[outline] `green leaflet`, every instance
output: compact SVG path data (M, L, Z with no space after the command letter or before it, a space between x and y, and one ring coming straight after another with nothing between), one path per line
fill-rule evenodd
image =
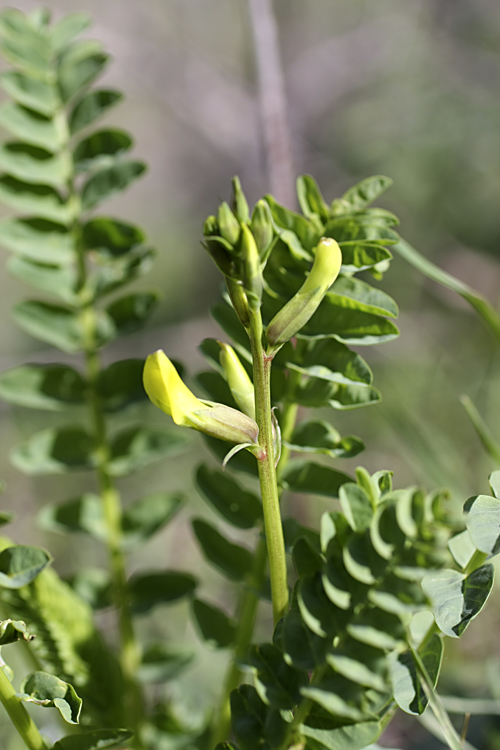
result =
M51 561L51 556L43 549L36 547L21 545L4 548L0 554L0 587L11 589L19 589L32 582Z
M226 521L239 528L246 529L251 528L258 524L262 518L262 506L258 497L252 493L247 491L232 477L217 470L211 470L205 465L201 465L198 469L196 475L197 486L206 500Z
M66 365L34 365L24 365L0 373L0 398L7 402L31 408L42 409L53 411L62 411L70 406L85 403L85 381L79 372Z
M22 701L34 703L43 707L54 707L58 709L67 723L78 724L82 705L82 700L71 685L46 672L37 671L27 676L22 682L18 696Z
M133 608L139 614L144 614L154 607L160 605L173 603L192 595L197 585L196 579L191 574L170 571L155 572L136 574L129 580L129 589Z
M72 735L63 738L55 743L52 750L104 750L107 748L114 747L126 741L132 737L132 733L128 730L118 729L112 730L106 729L103 729L80 735Z
M201 636L206 643L212 647L221 649L229 647L233 643L236 631L236 624L221 610L199 599L194 599L192 603L192 607L194 618Z
M195 519L192 523L194 532L204 555L210 563L214 565L221 573L232 580L239 581L243 580L250 571L252 566L252 553L247 549L229 541L212 525L201 519Z
M460 636L473 618L477 616L483 607L491 591L493 583L493 565L484 565L466 576L453 570L442 570L430 573L423 579L422 584L424 591L431 601L433 613L437 624L443 633L455 638Z

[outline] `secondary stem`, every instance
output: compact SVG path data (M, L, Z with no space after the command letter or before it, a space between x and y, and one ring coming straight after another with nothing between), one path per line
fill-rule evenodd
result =
M264 523L269 562L274 624L282 617L288 606L288 590L285 551L276 474L270 386L270 378L272 358L266 356L262 343L263 328L260 311L250 310L250 335L252 354L256 409L256 419L259 429L259 444L262 452L258 458L258 467L264 517Z
M10 682L2 668L0 666L0 699L12 722L27 747L31 750L48 750L48 747L39 732L37 727L31 718L23 703L17 696L14 688Z
M238 624L235 637L232 661L226 677L220 711L212 735L210 747L215 747L218 743L227 739L230 731L231 723L230 698L231 692L239 686L242 674L239 663L244 657L251 643L253 634L259 601L259 590L262 585L266 568L267 556L265 540L261 537L258 542L255 553L252 572L247 580L244 592L238 610Z

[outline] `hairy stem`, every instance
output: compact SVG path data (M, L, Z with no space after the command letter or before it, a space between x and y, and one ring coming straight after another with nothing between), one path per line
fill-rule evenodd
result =
M10 682L2 668L0 666L0 700L8 714L12 722L25 744L29 750L48 750L48 747L39 732L37 727L31 718L24 704L17 696L14 688Z
M264 523L269 563L274 623L278 621L286 611L288 606L288 589L285 550L276 473L274 440L271 403L270 380L272 358L267 356L262 345L263 328L260 311L250 310L250 335L253 365L256 413L256 419L259 430L259 443L261 452L258 458L258 467L264 517Z

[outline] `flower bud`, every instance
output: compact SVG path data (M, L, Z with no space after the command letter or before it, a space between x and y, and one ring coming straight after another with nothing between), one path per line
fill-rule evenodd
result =
M243 286L246 293L250 307L257 310L260 307L262 296L263 281L259 254L255 240L252 233L247 225L242 225L241 232L240 255L242 261L243 271Z
M233 348L227 344L222 342L218 342L221 348L219 358L230 390L239 408L246 414L253 419L255 419L255 396L253 384L245 369Z
M317 246L313 265L309 274L301 288L295 295L275 316L268 325L266 335L271 348L279 347L295 335L309 320L318 307L324 296L339 274L342 262L341 251L336 241L330 238L322 238Z
M253 235L258 249L261 260L266 259L266 251L269 249L273 239L274 233L273 225L269 207L265 200L259 200L255 206L252 214L251 229Z
M242 283L231 277L226 274L226 286L234 309L240 321L245 328L248 329L250 325L249 309L247 296L243 288Z
M249 220L249 207L245 196L241 188L241 184L239 179L236 175L232 180L233 190L233 211L238 221L242 224L248 224Z
M206 236L219 235L219 228L216 216L211 215L205 220L203 228L203 235Z
M240 235L240 224L227 203L223 202L219 207L218 212L218 223L220 235L233 246L237 243Z
M221 272L227 277L234 277L236 274L236 268L234 258L228 248L230 247L226 241L223 238L215 236L207 237L207 238L203 245Z
M190 427L211 436L230 442L258 447L258 427L255 421L245 414L222 404L199 400L182 381L174 366L163 351L159 350L146 359L143 377L144 387L153 404L172 417L173 421L178 425Z

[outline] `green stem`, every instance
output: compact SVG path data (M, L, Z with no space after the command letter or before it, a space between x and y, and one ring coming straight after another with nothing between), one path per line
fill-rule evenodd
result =
M265 539L261 536L256 548L253 569L242 596L238 611L239 615L232 660L226 677L220 711L216 715L215 727L211 737L211 748L228 738L231 726L230 697L232 691L237 688L241 681L242 673L237 662L244 657L252 641L259 600L257 593L263 583L267 561L267 553ZM282 413L281 424L282 439L287 442L291 439L294 430L298 410L298 406L291 402L285 402ZM281 477L289 459L291 450L283 448L276 472L278 481Z
M0 666L0 699L12 722L25 744L29 750L48 750L48 747L41 736L37 727L31 718L23 703L17 696L13 686Z
M274 624L286 613L288 605L288 589L285 551L275 464L275 455L271 403L270 378L272 358L266 355L262 345L263 328L260 311L250 310L250 337L252 354L256 409L256 419L259 429L259 443L261 451L258 457L258 467L264 517L264 523L269 561Z
M246 582L245 589L240 604L238 614L238 624L235 637L231 664L226 677L220 711L217 716L211 739L210 748L214 748L218 743L227 739L229 735L231 726L230 696L232 691L237 688L240 683L242 675L239 663L245 656L252 640L259 601L258 592L262 585L266 569L267 555L265 539L261 537L257 545L254 558L253 569Z
M134 746L139 750L143 747L139 735L139 730L144 721L144 711L142 691L137 679L137 673L140 663L140 651L135 637L128 593L126 567L122 546L122 507L120 495L116 487L109 468L111 453L107 432L107 427L99 387L101 368L97 337L97 320L93 296L88 287L88 275L84 251L80 239L81 228L76 219L72 230L77 250L78 276L78 285L80 300L80 320L83 332L87 387L87 400L95 443L96 471L103 508L107 532L106 541L110 565L113 595L118 614L118 624L120 636L120 651L119 658L126 686L126 695L124 709L125 722L135 730ZM73 184L70 183L70 193L75 196Z

